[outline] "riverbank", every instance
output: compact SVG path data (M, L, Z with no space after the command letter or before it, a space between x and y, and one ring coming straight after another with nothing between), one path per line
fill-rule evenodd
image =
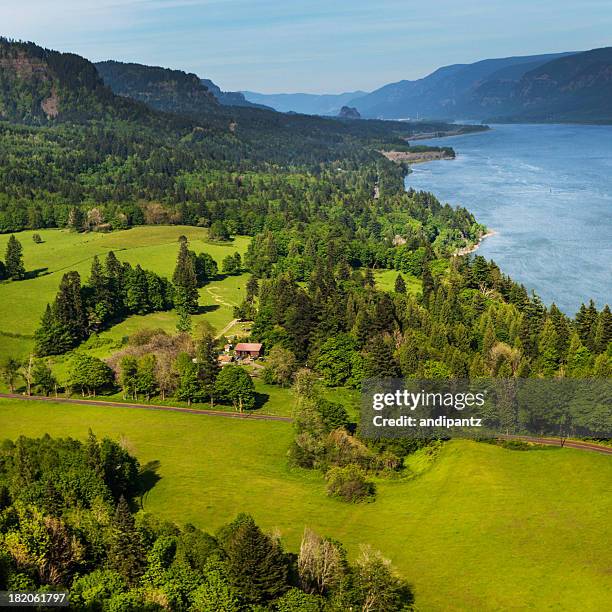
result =
M480 237L477 242L473 245L461 248L456 251L452 256L462 256L470 254L476 251L481 245L484 240L497 234L496 230L489 230Z
M385 157L391 161L398 163L416 164L439 160L451 160L455 158L455 153L447 150L431 150L429 151L380 151Z

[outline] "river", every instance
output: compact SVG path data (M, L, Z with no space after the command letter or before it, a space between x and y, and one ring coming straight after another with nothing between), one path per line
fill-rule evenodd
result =
M436 161L413 166L413 172L406 177L406 186L433 192L441 201L464 206L474 213L478 220L497 233L483 241L478 253L496 262L505 273L535 292L548 304L554 302L568 314L574 314L582 302L593 298L600 309L604 303L612 303L612 126L550 125L495 125L491 131L470 135L414 142L420 144L452 146L457 154L456 160Z

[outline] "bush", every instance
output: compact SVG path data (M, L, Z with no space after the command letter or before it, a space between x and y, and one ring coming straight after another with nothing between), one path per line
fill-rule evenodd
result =
M337 497L344 501L354 503L366 500L375 496L375 486L373 482L367 480L365 472L358 466L352 464L343 468L337 467L332 468L326 473L327 487L327 495Z
M42 237L37 233L36 233L32 235L33 242L37 244L41 244L43 241Z

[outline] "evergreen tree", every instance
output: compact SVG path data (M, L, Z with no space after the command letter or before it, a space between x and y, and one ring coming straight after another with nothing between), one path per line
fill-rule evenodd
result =
M435 288L434 280L430 268L429 263L425 262L423 265L422 274L422 287L424 302L427 304L430 299L431 294L434 292Z
M400 374L399 367L395 358L393 348L389 340L384 339L381 335L376 335L371 339L366 348L364 362L365 376L369 378L390 377L398 377Z
M178 319L176 327L177 331L184 333L189 333L192 328L192 324L191 315L182 308L179 310L178 308Z
M64 353L74 346L74 341L69 327L59 321L55 304L52 306L48 304L41 319L40 327L35 331L35 353L39 356L44 356L60 354Z
M560 358L557 347L559 343L557 334L552 319L548 318L545 323L539 338L540 367L542 372L545 376L552 376L557 370L559 366Z
M567 375L574 378L587 378L592 370L593 361L591 353L582 343L578 334L574 332L571 337L567 355Z
M590 300L588 308L583 304L582 304L576 316L576 325L581 341L590 351L594 351L595 347L595 334L598 318L598 314L593 300Z
M188 251L186 243L182 242L180 245L179 253L172 281L175 287L175 294L174 296L175 306L179 315L182 313L195 314L198 310L198 284L193 259Z
M401 294L405 294L406 292L406 285L404 280L401 274L398 274L396 278L395 283L394 289L396 293Z
M139 264L133 270L129 270L125 276L126 284L126 307L130 313L139 314L145 314L150 311L147 290L147 276Z
M136 528L134 519L130 512L125 498L121 495L112 522L112 537L108 553L108 563L110 568L115 570L125 579L128 584L133 585L144 572L146 558L143 543L140 535Z
M123 266L112 250L107 255L105 261L105 276L107 280L109 293L115 304L114 313L114 317L121 313L123 305L122 301L124 293L123 288Z
M80 275L76 271L72 271L65 274L61 280L59 290L54 305L53 313L59 323L68 330L73 346L77 344L87 336L87 322L82 299Z
M240 592L246 602L253 604L263 604L277 598L287 590L288 564L279 542L264 534L251 517L246 515L240 515L229 528L230 532L224 546L227 557L227 566L230 579L235 588Z
M197 356L198 377L201 383L203 392L210 397L211 407L214 405L215 388L215 384L220 371L217 351L214 338L211 333L204 333L197 345L196 357Z
M25 270L23 258L23 249L21 244L11 233L7 244L5 256L5 261L6 275L13 280L22 280L25 276Z
M89 305L88 312L89 328L96 331L104 327L107 322L112 318L113 312L112 295L110 294L108 280L97 255L93 259L89 279L87 285L86 291L89 295L87 300Z
M601 353L605 352L612 341L612 314L609 306L606 304L600 314L599 314L594 336L594 348L596 352Z
M247 282L246 287L246 301L253 301L257 296L259 292L259 284L258 279L254 276L250 276Z

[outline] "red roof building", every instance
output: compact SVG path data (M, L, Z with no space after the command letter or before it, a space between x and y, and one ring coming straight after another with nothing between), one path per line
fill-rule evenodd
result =
M239 358L249 357L254 358L259 358L262 353L262 343L238 343L235 348L235 355Z

